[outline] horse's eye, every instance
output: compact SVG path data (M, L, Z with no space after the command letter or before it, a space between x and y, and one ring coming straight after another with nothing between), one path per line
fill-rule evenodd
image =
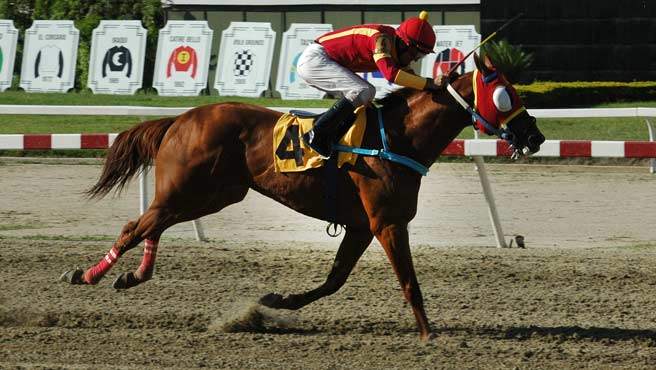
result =
M499 86L494 90L493 95L493 100L494 104L498 111L503 112L509 112L512 108L512 101L510 96L505 87Z

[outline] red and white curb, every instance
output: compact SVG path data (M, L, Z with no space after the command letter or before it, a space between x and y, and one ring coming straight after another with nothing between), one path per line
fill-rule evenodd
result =
M605 157L628 158L656 158L656 142L620 141L582 141L560 140L547 140L542 144L539 152L533 155L537 157ZM113 142L118 134L24 134L0 135L0 150L39 150L62 149L107 149ZM466 139L456 139L443 151L442 155L467 156L510 156L512 153L507 142L502 140Z

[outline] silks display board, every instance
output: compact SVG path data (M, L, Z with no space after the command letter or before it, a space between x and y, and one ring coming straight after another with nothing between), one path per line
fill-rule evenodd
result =
M207 87L210 54L213 32L209 27L207 21L168 21L165 27L160 30L159 34L155 68L153 80L153 85L161 96L192 96L199 95L200 91Z
M18 32L14 25L12 20L0 20L0 92L5 90L11 86L12 82L15 55L18 36Z
M89 65L88 86L95 94L133 94L142 86L147 32L138 20L118 21L108 21L102 20L99 25L93 32Z
M229 27L222 32L215 83L214 87L218 90L220 95L231 96L258 97L268 88L272 63L276 34L272 29L269 22L231 22Z
M321 99L326 93L309 85L298 75L296 70L299 58L305 47L324 34L332 31L332 25L328 24L310 24L292 23L288 30L283 35L276 84L276 89L281 95L281 99Z
M25 33L25 41L22 64L20 86L28 92L65 92L74 87L74 83L79 36L79 32L75 27L73 21L67 20L36 20L33 24Z
M434 77L448 72L450 68L463 59L465 55L475 48L481 41L481 35L477 33L473 25L457 25L455 26L434 26L434 30L436 34L437 40L434 54L430 54L424 57L421 70L421 75L427 77ZM461 74L472 71L476 68L473 58L469 58L460 66L454 71Z

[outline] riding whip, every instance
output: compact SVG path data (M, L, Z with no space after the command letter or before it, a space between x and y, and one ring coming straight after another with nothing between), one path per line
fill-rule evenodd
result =
M498 33L516 20L523 16L523 13L519 13L505 23L491 34L484 39L481 43L468 53L468 54L452 67L450 69L447 74L447 77L470 56L478 49L491 39Z

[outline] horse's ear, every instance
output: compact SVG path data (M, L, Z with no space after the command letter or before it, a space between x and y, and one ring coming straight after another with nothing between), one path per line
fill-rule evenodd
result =
M485 54L484 57L484 65L489 68L494 68L494 65L492 60L489 55L490 54Z
M489 57L485 54L484 61L482 60L481 59L477 53L474 53L474 59L476 67L481 73L484 77L487 76L493 72L488 68L487 62L489 61Z

